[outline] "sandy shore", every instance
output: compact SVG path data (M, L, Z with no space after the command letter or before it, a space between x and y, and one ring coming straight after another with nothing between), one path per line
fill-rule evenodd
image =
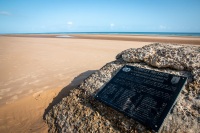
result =
M25 37L42 38L64 38L81 39L89 39L106 40L111 40L128 41L146 42L152 42L169 43L185 44L189 44L200 45L200 37L196 36L167 36L149 35L150 36L144 35L121 35L107 34L109 35L101 34L102 35L93 34L89 35L85 34L78 34L68 35L50 34L17 34L15 35L6 35L4 36L17 37Z
M48 128L42 119L46 109L50 109L55 103L59 102L62 97L66 96L70 89L79 84L84 79L96 70L100 68L108 62L115 60L116 54L128 48L140 47L153 42L169 42L200 45L200 38L194 37L166 37L132 36L94 35L90 36L88 35L70 35L73 37L55 37L58 35L31 35L27 36L11 35L9 36L0 36L0 112L0 132L47 132Z

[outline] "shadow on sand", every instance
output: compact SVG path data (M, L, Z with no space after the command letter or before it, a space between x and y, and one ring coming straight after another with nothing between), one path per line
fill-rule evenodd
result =
M45 110L43 115L43 119L45 119L45 115L52 109L54 105L58 104L62 99L63 98L69 95L70 91L71 90L77 87L78 87L78 84L79 86L81 82L95 72L97 71L95 70L89 70L80 74L72 80L70 84L63 88L59 93L53 100Z

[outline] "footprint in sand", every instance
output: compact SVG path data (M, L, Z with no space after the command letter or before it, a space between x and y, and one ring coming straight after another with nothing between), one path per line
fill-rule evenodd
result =
M42 92L43 94L43 90L39 91L33 94L33 97L37 100L39 100L41 95Z
M10 88L5 88L7 89L2 89L1 88L0 93L8 92L12 89Z

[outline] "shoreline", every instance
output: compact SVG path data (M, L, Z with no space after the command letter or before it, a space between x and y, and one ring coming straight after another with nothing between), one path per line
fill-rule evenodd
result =
M141 36L145 35L149 36L150 35L155 36L153 35L158 36L189 36L200 37L200 32L45 32L41 33L0 33L0 35L31 35L29 34L36 35L67 35L71 34L76 35L134 35L132 36L137 35L141 35Z
M56 38L56 36L66 36L64 35L69 36L67 35L72 36L108 36L106 37L110 36L121 37L119 36L134 37L141 37L139 36L144 37L173 37L190 38L200 38L200 35L195 36L191 35L176 35L160 34L111 34L113 33L109 34L104 33L100 34L96 33L94 34L80 33L76 33L72 34L74 33L59 34L49 33L50 34L42 33L18 33L14 34L0 34L0 36L2 36L7 37L5 36L12 37L37 37L52 38ZM200 33L196 33L199 34L200 34Z
M106 40L112 40L125 41L129 41L146 42L153 42L170 43L187 44L191 44L200 45L200 37L181 36L165 36L145 35L141 36L143 35L73 35L73 36L78 38L79 39L89 39Z
M8 34L3 34L5 35L0 35L0 37L19 37L38 38L50 38L69 39L86 39L105 40L113 40L124 41L128 41L147 42L155 42L166 43L185 44L189 44L200 45L200 37L194 36L169 36L161 35L163 36L157 35L133 35L129 34L123 35L117 34Z

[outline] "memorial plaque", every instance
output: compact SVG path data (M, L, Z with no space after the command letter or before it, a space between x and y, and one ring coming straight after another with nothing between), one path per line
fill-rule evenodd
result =
M173 106L187 79L186 77L166 73L130 66L127 65L120 69L119 72L96 94L95 98L109 106L121 112L155 131L158 132L168 114Z

